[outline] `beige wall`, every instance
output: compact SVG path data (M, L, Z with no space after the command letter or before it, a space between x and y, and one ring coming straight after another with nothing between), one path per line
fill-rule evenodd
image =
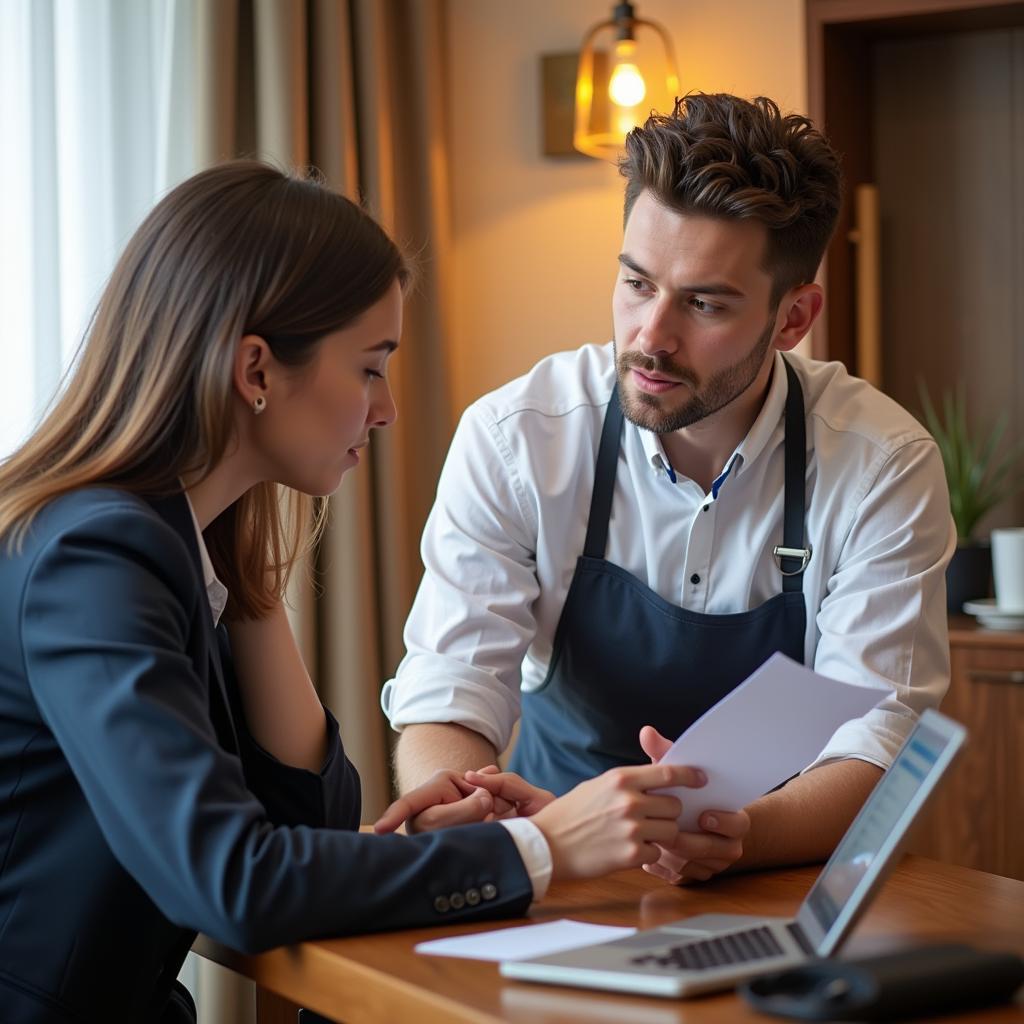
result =
M455 265L451 349L452 400L454 417L473 399L524 371L546 353L611 338L610 293L621 234L621 180L613 166L591 159L553 159L540 155L540 54L577 50L586 28L610 15L612 4L606 0L448 0L449 87ZM670 31L676 50L682 90L728 91L747 96L765 93L787 110L806 110L804 0L638 0L637 15L659 21Z

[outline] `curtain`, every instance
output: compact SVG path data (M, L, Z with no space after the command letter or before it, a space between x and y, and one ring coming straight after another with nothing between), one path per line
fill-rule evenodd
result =
M4 311L4 373L0 375L0 457L14 449L32 431L74 354L107 277L122 246L158 197L193 170L195 149L190 123L192 0L4 0L0 5L0 150L0 214L5 244L0 249L0 306Z
M364 205L416 262L418 283L407 302L403 343L390 371L400 418L393 427L372 437L369 459L348 476L331 502L330 526L309 574L298 573L289 598L293 624L312 677L341 725L343 743L363 782L363 821L373 821L390 799L388 730L379 705L380 688L403 654L402 627L422 570L417 545L451 433L445 341L449 319L450 229L446 133L444 123L444 0L219 0L199 5L196 29L196 137L200 167L236 156L258 156L286 169L316 166L330 186ZM200 963L200 1019L221 1022L244 1021L252 1009L252 990L204 960Z
M379 708L380 685L402 656L401 631L421 570L416 547L450 435L445 339L449 317L448 274L450 247L443 99L443 6L440 0L221 0L200 6L197 30L197 134L200 166L235 156L258 156L286 169L316 166L332 187L365 205L418 264L418 285L407 303L405 337L391 372L400 418L394 427L373 437L369 462L348 476L332 504L331 524L316 566L316 587L300 583L291 598L304 655L324 698L341 721L343 741L363 780L364 820L372 820L389 800L386 726Z
M122 247L158 197L197 169L192 113L194 0L0 0L0 148L7 158L0 162L0 217L5 243L0 249L0 307L4 312L3 353L4 371L0 376L0 458L26 438L57 390L62 375L72 361L99 295ZM196 986L194 963L181 973L187 985Z

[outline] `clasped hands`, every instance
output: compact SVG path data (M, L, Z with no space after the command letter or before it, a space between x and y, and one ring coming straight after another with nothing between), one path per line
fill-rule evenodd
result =
M493 765L463 773L440 769L425 783L392 803L373 827L377 833L392 832L404 823L409 833L518 816L530 817L549 840L555 878L591 877L622 868L641 865L650 873L674 884L706 880L739 861L751 822L746 812L707 811L701 816L699 832L680 832L676 823L683 806L679 798L650 791L668 787L700 788L707 780L698 768L657 764L672 743L648 725L639 733L642 748L653 764L616 768L584 782L561 798Z

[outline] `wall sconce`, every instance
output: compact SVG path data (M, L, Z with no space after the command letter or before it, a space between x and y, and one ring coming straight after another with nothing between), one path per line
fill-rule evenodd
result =
M573 145L576 150L589 156L616 161L623 148L626 133L645 121L652 110L662 113L671 112L678 94L679 82L671 41L663 26L637 17L632 2L619 2L614 7L611 19L594 26L585 36L576 75Z

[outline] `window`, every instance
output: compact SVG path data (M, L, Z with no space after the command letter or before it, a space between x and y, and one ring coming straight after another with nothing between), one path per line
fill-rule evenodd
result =
M0 5L0 196L0 291L2 372L0 376L0 457L17 447L38 420L74 354L119 251L156 198L195 169L191 46L196 0L5 0Z

